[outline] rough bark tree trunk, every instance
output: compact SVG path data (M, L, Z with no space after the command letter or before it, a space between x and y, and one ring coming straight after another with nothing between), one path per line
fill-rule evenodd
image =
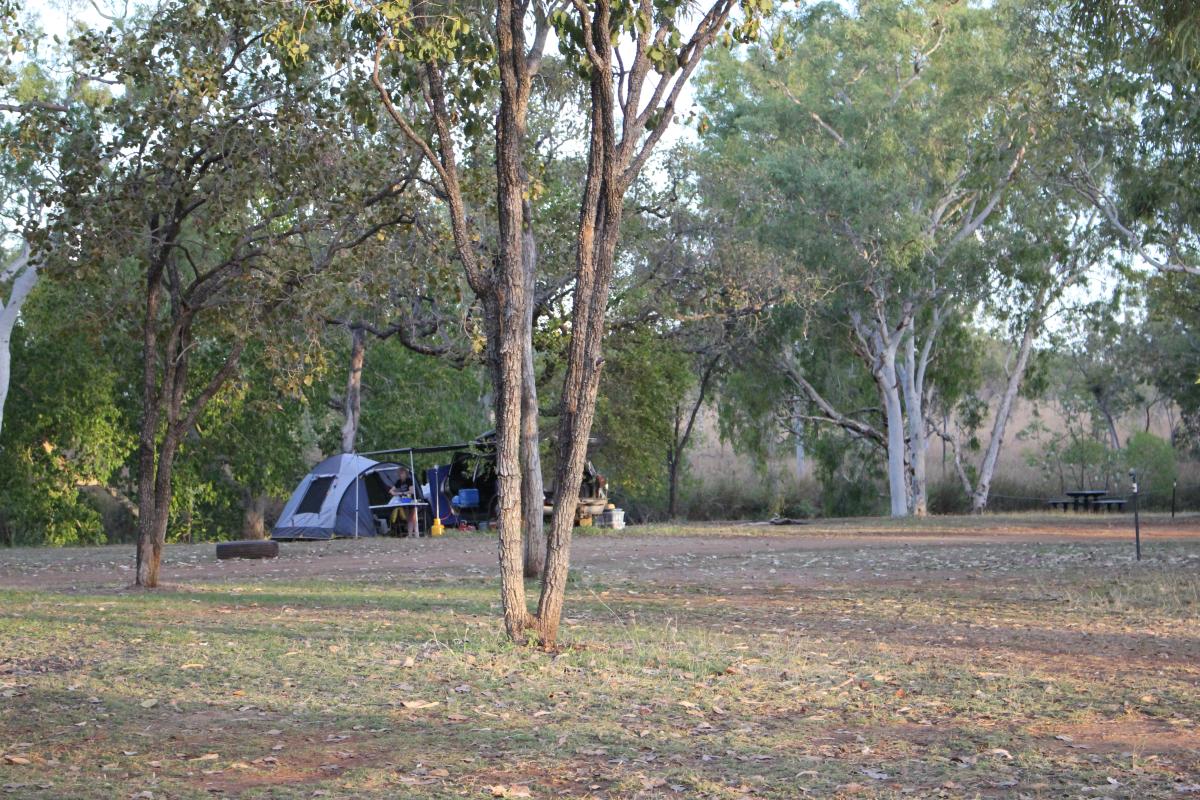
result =
M361 410L361 386L366 344L366 332L361 326L351 326L351 352L346 394L344 401L345 420L341 433L341 449L343 453L355 453Z
M160 529L155 491L156 477L156 451L160 414L157 380L158 366L158 345L156 329L161 301L163 264L160 257L151 257L147 278L143 330L143 367L142 404L143 416L139 433L138 460L139 465L138 526L135 584L145 588L157 587L161 548L157 534ZM158 222L156 217L150 224L151 231L157 230ZM160 525L165 537L165 518Z
M524 586L524 570L521 449L525 343L532 331L528 323L525 259L523 255L525 185L522 163L529 82L525 64L523 7L511 0L499 0L496 11L497 45L501 97L496 126L496 153L499 269L496 284L498 336L496 346L498 524L502 600L507 636L520 642L530 621Z
M136 585L146 588L158 588L162 552L169 520L172 489L171 481L177 444L173 436L167 434L160 448L151 449L151 459L156 462L150 469L150 480L140 482L150 484L149 492L145 494L139 493L138 535Z
M590 83L591 105L589 157L576 244L576 285L572 311L572 332L560 408L554 511L547 540L547 559L536 619L539 638L543 647L553 647L557 640L568 574L571 537L598 389L602 364L601 351L606 309L622 212L622 192L618 182L615 148L614 88L611 81L611 63L594 64ZM592 24L596 53L610 53L608 5L600 4Z

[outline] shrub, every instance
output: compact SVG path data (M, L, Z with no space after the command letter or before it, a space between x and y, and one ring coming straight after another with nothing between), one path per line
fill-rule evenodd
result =
M1128 468L1136 470L1139 484L1139 492L1144 495L1164 496L1169 500L1172 484L1178 478L1179 470L1175 451L1169 442L1148 432L1138 432L1128 438L1124 452L1124 460Z

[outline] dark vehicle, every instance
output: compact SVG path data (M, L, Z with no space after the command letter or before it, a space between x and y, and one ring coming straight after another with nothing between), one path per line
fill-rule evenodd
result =
M494 519L498 511L498 483L496 469L496 441L494 432L489 432L475 440L468 449L455 451L452 456L449 472L441 488L461 517L477 520ZM576 523L586 517L598 515L604 511L608 502L607 481L588 460L585 464L575 516ZM553 511L553 490L545 492L544 513L548 515Z

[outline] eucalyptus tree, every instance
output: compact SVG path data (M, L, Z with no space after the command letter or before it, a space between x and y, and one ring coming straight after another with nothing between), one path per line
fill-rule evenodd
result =
M1073 70L1072 111L1086 121L1094 146L1082 152L1070 177L1072 186L1102 213L1115 240L1157 270L1200 274L1200 209L1194 188L1200 179L1200 13L1189 0L1073 0L1065 4L1052 3L1039 15L1046 30L1058 38L1059 48L1054 57Z
M883 425L835 406L799 366L804 359L782 355L781 364L812 411L804 416L884 446L892 515L926 514L926 461L932 364L939 357L938 338L983 291L989 266L981 251L988 224L994 223L1037 135L1031 110L1038 90L1024 79L1028 58L1010 34L1010 9L1003 6L983 8L927 2L863 3L852 9L825 3L784 18L771 36L786 47L783 59L761 45L744 59L718 58L705 82L706 142L755 176L715 196L729 208L741 207L748 224L757 225L766 242L791 256L830 287L829 296L814 309L813 323L843 330L856 357L875 384ZM741 187L756 181L764 187L759 200Z
M317 14L369 40L375 67L372 80L389 118L421 152L445 206L457 254L470 285L483 304L488 350L496 391L501 593L507 634L517 640L531 630L546 647L555 644L565 594L575 497L579 491L603 360L600 354L624 197L673 120L677 101L708 46L721 36L746 40L755 36L766 4L759 0L741 3L746 18L733 24L734 0L714 0L697 8L671 2L619 4L606 0L563 2L500 0L493 6L315 0ZM529 613L523 580L521 443L525 340L530 334L528 268L525 205L529 184L526 165L529 100L553 30L564 60L586 94L586 162L575 230L571 335L558 414L559 426L554 484L559 498L547 538L547 558L537 612ZM500 99L495 117L495 220L476 215L463 176L461 153L492 116L482 103L492 85ZM303 40L297 33L294 51L302 57Z
M1121 266L1120 254L1111 251L1102 214L1072 191L1064 191L1055 179L1074 154L1072 138L1064 136L1041 142L1030 157L1022 175L1013 188L1013 197L989 232L983 250L990 267L987 285L974 308L968 307L969 315L992 323L986 334L1001 350L1001 376L993 397L987 398L982 379L956 393L943 384L934 403L941 409L941 424L934 413L931 424L953 450L955 471L977 514L988 506L990 489L1018 396L1022 393L1039 342L1044 342L1049 322L1070 313L1069 292L1106 268ZM977 434L990 412L991 420L984 446ZM967 450L980 450L975 464ZM1043 38L1029 46L1046 45ZM1053 85L1053 75L1045 83Z
M64 172L63 219L55 234L72 253L60 263L63 275L121 261L141 274L135 318L142 346L141 415L137 462L139 526L136 582L145 587L156 587L173 492L172 472L179 450L210 402L238 372L241 358L251 340L268 335L270 322L288 305L305 299L311 278L356 246L411 218L400 196L404 177L371 157L373 139L346 114L338 98L345 56L331 40L313 41L310 59L302 66L284 64L269 41L286 9L242 0L224 0L203 6L172 0L103 31L89 30L72 41L76 80L115 88L58 158Z
M0 67L0 137L6 157L0 162L0 341L0 431L3 427L4 410L11 378L11 347L14 327L41 274L48 197L57 176L53 156L57 144L70 130L64 118L63 88L45 73L44 54L39 53L40 35L22 22L18 4L0 1L0 34L5 38L4 62Z

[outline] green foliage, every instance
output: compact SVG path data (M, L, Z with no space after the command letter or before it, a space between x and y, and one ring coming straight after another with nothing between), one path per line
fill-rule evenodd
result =
M489 428L488 383L484 368L476 364L459 369L444 360L412 353L393 339L382 342L371 342L366 350L362 402L362 422L359 435L359 450L365 452L377 449L442 444L470 441ZM330 377L326 390L337 396L345 389L345 371L338 370ZM336 450L336 441L329 437L324 443L328 453ZM341 350L349 350L346 341L336 343Z
M1200 160L1196 147L1200 126L1200 14L1191 0L1073 0L1057 13L1046 14L1044 23L1059 38L1061 58L1070 60L1075 78L1071 87L1071 110L1086 119L1087 131L1101 149L1111 171L1111 192L1124 225L1132 229L1136 238L1160 255L1166 254L1177 263L1200 265L1200 206L1194 188L1200 180Z
M816 473L822 487L821 502L823 515L833 517L874 515L882 512L883 504L879 488L878 465L870 447L838 430L821 430L814 428L814 435L809 443L809 453L816 467Z
M1123 456L1126 464L1130 469L1136 470L1140 492L1148 494L1152 493L1161 496L1169 495L1172 486L1178 477L1179 472L1176 453L1170 443L1148 432L1139 431L1128 438Z
M93 486L118 493L129 488L121 471L137 440L126 400L124 376L134 365L129 347L119 339L96 336L95 321L80 319L77 310L88 303L87 293L72 287L45 286L32 296L12 342L13 378L0 447L0 537L8 544L81 544L106 542L99 511L80 489Z
M654 331L644 330L623 337L608 348L597 405L594 435L597 441L594 451L597 466L621 492L642 501L663 496L667 476L666 459L675 435L675 425L686 425L686 395L694 385L689 356Z

